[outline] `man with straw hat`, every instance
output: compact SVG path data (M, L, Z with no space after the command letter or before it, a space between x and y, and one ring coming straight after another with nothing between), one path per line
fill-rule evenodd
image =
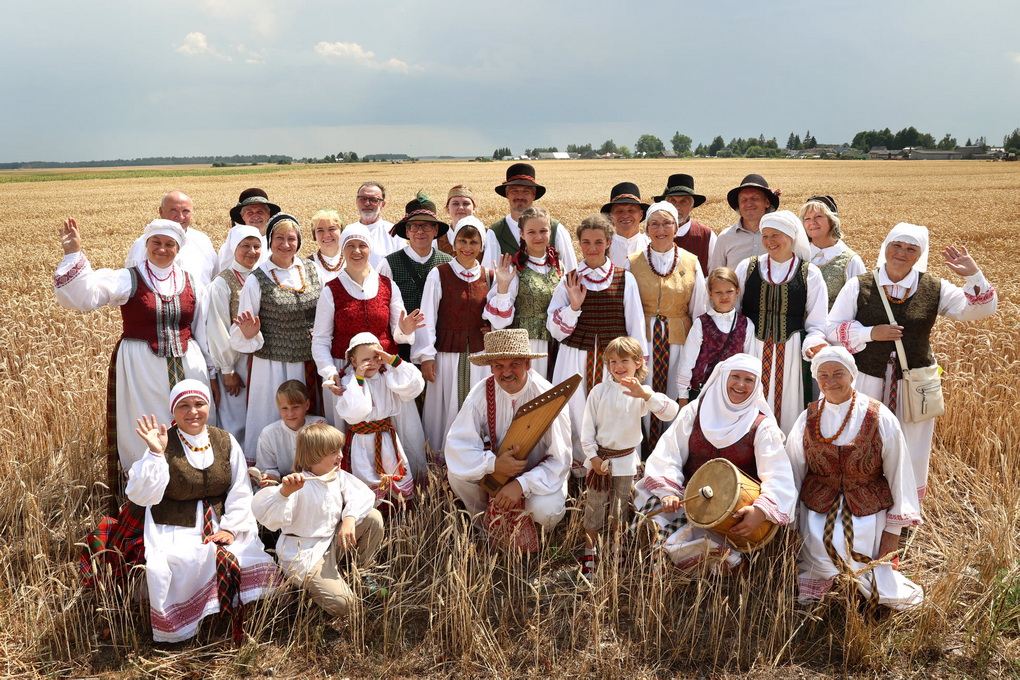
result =
M709 271L721 266L733 269L743 260L760 255L765 253L758 224L764 216L778 209L780 191L770 189L768 183L760 174L748 174L741 183L727 193L727 200L731 208L739 213L738 221L724 230L720 235L708 263Z
M641 231L640 226L650 205L641 201L640 192L636 184L629 182L621 182L612 187L610 201L602 206L600 212L609 216L615 231L609 251L609 257L615 266L629 270L629 255L645 250L649 243L649 237Z
M706 196L695 193L694 186L694 178L688 174L679 173L670 175L667 181L667 186L662 195L652 197L655 202L665 201L671 204L677 209L679 225L674 241L679 247L693 254L698 258L703 275L707 276L710 257L716 245L717 237L713 230L703 225L691 217L691 211L706 202Z
M509 510L523 506L524 513L548 530L553 528L565 515L566 484L571 461L570 423L567 410L561 411L525 460L518 460L513 457L516 446L499 457L495 454L508 430L516 412L523 405L552 388L551 384L531 369L531 359L546 355L532 352L527 331L522 328L490 331L484 338L484 350L469 357L474 365L489 366L492 375L472 388L447 435L445 450L450 485L472 516L478 518L487 508L487 493L478 485L484 476L493 472L515 477L493 497L493 503L498 509Z
M482 265L490 269L495 269L498 265L502 254L515 254L520 248L521 234L518 222L523 212L546 193L546 188L536 182L534 166L526 163L514 163L506 169L506 180L495 188L495 192L507 199L511 211L503 218L489 226L485 238ZM564 271L572 271L577 265L576 257L571 236L567 229L559 229L559 221L550 219L550 241L556 250Z

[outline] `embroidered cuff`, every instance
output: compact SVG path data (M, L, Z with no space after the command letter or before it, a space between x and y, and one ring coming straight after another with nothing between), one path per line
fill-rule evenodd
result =
M896 528L919 526L923 523L919 514L915 513L911 513L906 515L900 515L886 514L886 521L887 527Z
M63 274L54 274L54 287L57 289L62 288L76 278L84 269L87 266L88 262L83 253L79 252L78 258L71 267Z
M486 304L485 308L488 313L496 317L501 318L509 318L511 315L511 307L505 310L501 310L490 302Z
M986 304L994 298L996 294L994 287L990 287L984 293L972 294L969 292L970 288L969 286L964 292L967 304L973 306Z
M790 517L781 511L776 503L771 499L765 496L761 496L753 502L753 506L758 507L772 521L780 525L787 525L790 521Z
M555 310L553 314L553 321L559 328L562 333L569 335L573 333L575 329L578 312L574 312L568 307ZM568 320L571 315L573 318ZM566 313L564 310L570 310Z
M836 331L836 341L852 354L856 351L851 339L852 321L847 321L838 325Z

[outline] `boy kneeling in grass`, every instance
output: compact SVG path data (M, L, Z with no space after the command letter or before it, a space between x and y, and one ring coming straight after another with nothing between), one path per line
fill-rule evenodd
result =
M355 549L357 565L363 569L370 566L383 538L383 518L375 508L375 494L360 480L339 468L344 440L343 434L328 424L317 423L306 426L298 436L293 473L284 476L280 485L263 488L253 497L252 506L257 520L269 529L283 531L276 548L281 567L307 591L313 600L333 616L346 616L354 602L354 593L338 571L337 562L341 552ZM363 582L373 592L380 587L367 575Z

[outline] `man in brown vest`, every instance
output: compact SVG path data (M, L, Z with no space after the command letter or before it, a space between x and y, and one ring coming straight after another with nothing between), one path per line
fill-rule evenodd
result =
M667 201L677 209L679 226L674 241L679 247L697 256L704 276L708 275L709 260L716 244L717 236L712 230L691 217L691 211L706 201L706 196L695 193L693 176L680 173L670 175L667 181L667 186L662 195L653 197L654 202Z

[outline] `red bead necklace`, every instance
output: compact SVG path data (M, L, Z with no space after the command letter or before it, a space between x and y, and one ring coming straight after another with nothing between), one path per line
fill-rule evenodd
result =
M679 248L675 245L673 245L673 261L671 266L666 273L660 273L656 268L653 261L651 244L649 244L646 249L646 256L650 269L657 275L662 278L667 278L672 275L676 268L679 260Z

